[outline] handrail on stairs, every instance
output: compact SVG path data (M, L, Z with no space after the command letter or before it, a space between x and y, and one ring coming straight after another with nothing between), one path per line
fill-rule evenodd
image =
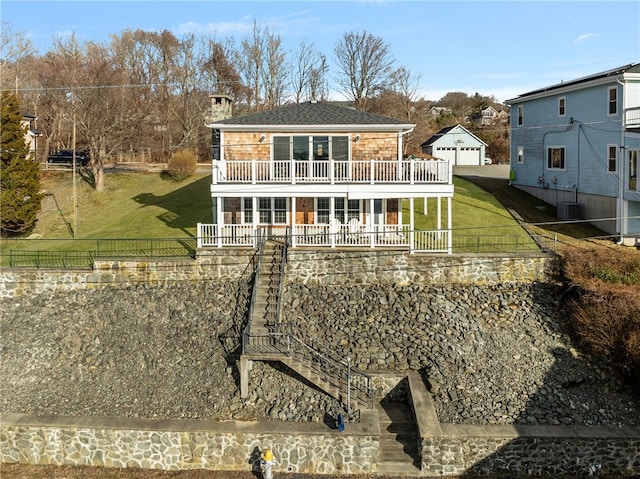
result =
M284 290L284 277L286 268L288 248L289 240L291 231L287 226L286 231L284 238L284 243L282 248L280 261L279 266L280 269L279 274L277 298L276 317L275 319L276 323L276 333L279 329L279 326L281 322L282 305L282 301Z
M262 261L265 243L266 238L261 229L257 231L258 241L258 261L254 273L254 278L250 303L249 307L247 324L243 330L242 337L242 353L244 354L247 349L249 339L251 336L251 319L256 301L258 286L259 276L262 266Z
M367 408L373 408L373 394L370 376L327 351L322 351L304 342L291 333L283 332L264 332L266 333L251 336L251 350L264 353L281 354L294 360L314 373L325 383L339 391L339 399L350 407L349 401L363 406Z
M368 408L373 408L373 391L371 377L353 366L347 361L316 340L312 340L313 345L308 344L302 340L304 336L296 324L288 322L284 324L281 320L285 270L290 233L288 228L280 251L277 289L272 287L271 291L276 291L275 295L276 305L274 330L258 334L251 333L251 320L256 299L259 278L261 270L264 266L262 261L267 236L262 235L259 242L259 259L256 269L249 313L249 320L243 332L242 347L243 353L282 354L296 361L313 372L324 382L339 391L339 399L351 409L350 401Z

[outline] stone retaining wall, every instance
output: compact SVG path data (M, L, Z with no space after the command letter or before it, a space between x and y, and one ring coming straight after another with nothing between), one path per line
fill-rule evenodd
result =
M113 418L67 417L42 417L13 414L0 415L0 462L29 464L82 465L109 467L173 470L192 469L258 471L260 452L268 447L272 449L277 461L277 470L298 473L337 473L354 474L376 472L379 449L379 428L374 411L363 413L359 424L348 424L344 432L338 432L321 423L246 423L234 421L217 422Z
M319 251L301 248L288 250L287 281L308 284L396 284L400 285L419 284L464 284L483 285L503 283L521 283L546 282L558 275L558 262L556 256L543 254L511 255L449 255L411 254L405 250L328 250Z
M95 260L93 270L43 269L35 269L5 268L0 271L0 298L63 290L82 289L109 286L127 286L138 283L152 284L165 284L180 281L219 280L229 279L234 280L245 275L249 278L252 271L250 264L255 255L255 250L249 248L225 249L200 250L196 259L185 258L175 259L133 259Z
M564 476L577 477L600 475L611 477L636 477L640 472L640 427L558 426L486 426L439 424L431 398L417 372L411 372L408 376L410 393L420 437L421 461L422 473L427 476L451 476L480 477L508 475L508 477L560 477Z

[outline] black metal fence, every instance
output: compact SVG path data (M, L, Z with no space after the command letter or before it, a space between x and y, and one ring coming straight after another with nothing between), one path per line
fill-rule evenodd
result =
M42 268L85 269L92 269L94 260L104 258L146 258L187 257L195 255L196 245L196 238L126 238L128 239L62 240L37 240L6 241L3 245L3 264L8 263L9 267ZM8 248L9 254L5 253Z
M137 238L105 239L54 239L2 240L0 244L1 264L10 267L36 268L91 269L95 260L103 258L148 258L193 257L197 247L197 238L193 237L183 238ZM526 236L520 235L469 235L453 234L453 253L504 254L524 254L556 251L556 240L551 237L539 235Z

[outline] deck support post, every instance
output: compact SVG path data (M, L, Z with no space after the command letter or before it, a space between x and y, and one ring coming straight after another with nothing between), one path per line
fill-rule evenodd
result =
M253 361L242 356L241 356L239 364L240 370L240 394L241 398L245 398L248 396L249 382L249 373L252 369L253 365Z

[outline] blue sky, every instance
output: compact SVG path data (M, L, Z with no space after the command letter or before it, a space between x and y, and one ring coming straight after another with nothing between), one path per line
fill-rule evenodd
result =
M26 33L41 52L48 50L53 36L74 33L82 40L107 40L110 33L119 33L125 29L168 30L179 36L185 33L198 33L224 38L230 36L239 41L250 33L254 20L279 35L286 49L294 49L302 39L312 42L330 61L330 74L334 46L347 31L364 31L379 36L389 44L398 66L404 66L421 76L420 91L424 99L437 100L450 91L462 91L468 94L494 95L501 102L531 90L640 61L640 4L639 0L615 1L402 1L398 0L328 1L162 1L59 1L1 0L0 17L12 30ZM336 93L333 99L343 99Z

